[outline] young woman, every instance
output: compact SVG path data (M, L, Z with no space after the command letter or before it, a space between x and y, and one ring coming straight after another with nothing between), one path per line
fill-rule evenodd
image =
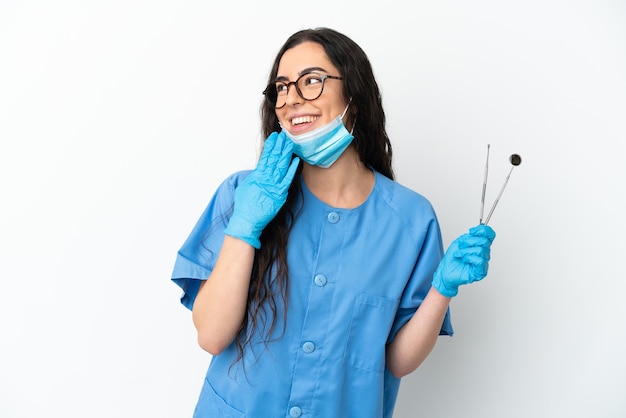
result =
M286 41L275 59L262 107L264 149L255 170L237 172L224 181L179 252L171 278L185 290L181 302L192 311L200 346L213 355L194 417L346 417L392 417L401 377L415 370L430 353L439 334L452 335L448 306L460 285L485 278L494 231L480 224L453 242L444 256L439 225L432 207L424 197L393 181L391 145L386 130L380 93L367 56L353 40L333 30L324 28L296 32Z

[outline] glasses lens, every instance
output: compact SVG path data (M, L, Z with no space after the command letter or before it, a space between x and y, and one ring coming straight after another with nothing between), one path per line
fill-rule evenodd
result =
M273 82L269 84L268 84L267 88L263 92L267 101L272 105L278 107L277 104L278 93L278 89L282 83L277 82Z
M323 88L324 80L319 74L313 73L304 74L298 78L297 82L297 86L301 95L303 99L308 100L312 100L316 99L321 95Z
M286 103L289 90L291 84L295 84L298 95L306 100L315 100L322 94L324 82L324 77L315 73L308 73L300 76L295 82L290 82L288 83L280 81L273 82L269 84L264 92L266 100L276 108L282 108Z

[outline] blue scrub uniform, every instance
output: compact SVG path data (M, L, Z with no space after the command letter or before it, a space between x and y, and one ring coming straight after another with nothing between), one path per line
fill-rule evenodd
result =
M302 183L301 211L295 220L288 244L289 286L287 323L283 328L282 307L279 299L277 326L267 344L262 340L268 331L261 329L242 361L232 364L237 352L234 344L212 358L195 412L195 418L353 417L370 418L391 417L399 389L400 379L393 377L385 367L385 347L414 313L431 287L432 276L443 255L441 233L433 208L426 198L375 172L375 187L363 205L353 209L334 208L317 199ZM201 281L208 277L215 263L232 208L235 188L250 171L243 171L231 176L221 185L178 254L171 279L183 289L182 304L191 309ZM442 336L453 333L448 311L441 330Z

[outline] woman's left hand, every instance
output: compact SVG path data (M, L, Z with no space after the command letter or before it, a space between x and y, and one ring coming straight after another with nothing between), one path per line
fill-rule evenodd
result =
M490 259L490 248L496 234L492 228L483 224L481 224L470 229L468 233L462 235L452 242L445 254L434 274L432 285L443 295L447 297L452 297L457 295L459 286L481 280L488 274L488 263Z

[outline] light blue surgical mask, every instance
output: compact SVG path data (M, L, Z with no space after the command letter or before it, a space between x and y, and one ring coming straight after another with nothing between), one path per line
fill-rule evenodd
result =
M350 103L348 103L343 113L332 121L312 131L304 133L300 135L292 135L287 130L283 129L288 138L290 138L294 144L293 153L309 164L319 166L323 168L328 168L337 160L349 145L354 137L351 132L348 132L343 123L343 118L347 110Z

